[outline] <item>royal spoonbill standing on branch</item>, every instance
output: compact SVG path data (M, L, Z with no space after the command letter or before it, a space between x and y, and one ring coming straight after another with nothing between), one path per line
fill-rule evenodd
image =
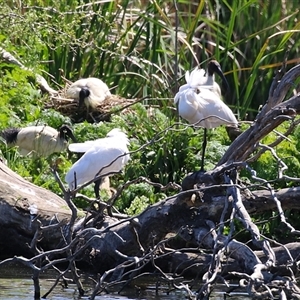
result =
M79 107L85 104L87 108L87 114L90 110L94 110L101 102L105 100L106 97L111 96L110 90L106 84L101 80L97 78L91 77L89 78L83 78L76 81L68 88L66 92L67 96L73 99L79 100Z
M175 95L174 102L177 107L179 115L190 123L197 127L204 127L204 134L202 148L202 153L201 170L204 171L204 162L205 150L207 142L207 129L215 128L221 125L232 126L236 127L238 124L237 120L231 110L221 99L220 92L221 94L220 88L214 80L212 69L209 71L205 77L205 70L197 68L190 73L188 71L185 76L187 83L180 87L178 93ZM223 74L224 80L227 82Z
M68 143L68 137L74 141L72 142L76 142L76 139L73 133L71 128L67 125L62 125L58 131L50 126L42 125L37 126L31 126L23 128L9 128L2 131L1 135L5 140L9 146L18 146L21 155L26 155L31 154L35 157L44 157L48 156L53 153L63 151L67 149Z
M69 150L73 152L84 152L84 154L70 169L65 176L65 180L68 184L70 190L74 190L79 186L94 179L97 175L110 176L116 173L119 173L124 167L130 158L128 147L129 143L127 135L119 129L115 128L108 133L105 138L101 138L94 141L89 141L82 143L69 144ZM96 198L99 198L99 187L101 183L101 179L95 181L95 185L94 190Z

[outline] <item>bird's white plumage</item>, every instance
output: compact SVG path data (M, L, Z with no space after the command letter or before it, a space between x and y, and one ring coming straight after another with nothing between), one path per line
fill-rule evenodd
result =
M207 78L205 75L205 70L203 69L195 68L191 73L188 71L186 72L185 77L187 84L192 87L195 87L203 85L208 85L207 82Z
M73 143L68 146L68 148L71 152L84 153L86 152L95 145L98 140L103 140L101 139L97 139L97 140L82 142L84 143Z
M74 174L76 174L76 184L79 186L95 178L96 175L104 175L110 173L117 173L121 171L130 158L128 147L129 141L127 135L119 129L114 129L109 132L105 138L98 139L94 141L90 141L83 143L69 144L69 150L75 152L86 152L71 168L66 175L65 179L71 191L75 188L75 179ZM87 149L87 151L83 151L83 149Z
M103 140L110 137L120 137L120 139L128 142L128 139L126 134L122 132L119 128L114 128L109 132L107 133L106 138L98 138L100 139L86 141L82 143L73 143L69 144L68 148L71 152L84 153L94 146L100 143L100 144L103 143Z
M232 111L221 99L218 93L214 88L214 84L207 84L211 82L204 76L205 72L203 69L194 69L191 73L187 72L186 76L187 83L181 86L174 99L174 103L178 105L178 111L179 115L191 124L206 128L214 128L222 125L233 126L237 126L238 123Z
M19 147L19 151L21 155L26 155L31 154L35 156L47 156L51 154L56 152L60 152L66 149L68 144L67 140L61 136L59 132L55 129L49 126L31 126L20 129L13 144Z
M209 75L208 72L203 69L201 69L197 68L192 71L190 75L189 76L189 72L186 72L185 78L186 82L190 84L190 86L197 87L201 86L202 88L206 88L210 90L220 97L221 99L221 90L219 85L215 80L215 74Z
M99 79L94 77L89 77L91 78L83 78L76 81L67 89L66 93L69 98L79 100L79 95L80 91L84 88L88 89L90 93L90 95L86 98L84 100L85 105L89 108L89 107L94 108L102 102L106 97L111 96L111 95L110 91L108 87L103 81Z

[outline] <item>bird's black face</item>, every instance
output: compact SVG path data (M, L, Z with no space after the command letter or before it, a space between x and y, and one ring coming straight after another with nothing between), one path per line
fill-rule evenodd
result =
M84 101L85 98L89 97L90 93L89 89L85 87L84 87L80 90L79 95L79 107L81 107L83 105Z
M222 86L225 91L225 93L229 92L230 88L229 87L228 81L226 79L219 63L215 60L211 60L208 64L208 75L211 76L215 73L219 75L222 80Z
M67 140L68 136L73 142L77 142L77 141L75 137L71 128L67 125L62 125L60 129L59 128L60 135L63 139Z

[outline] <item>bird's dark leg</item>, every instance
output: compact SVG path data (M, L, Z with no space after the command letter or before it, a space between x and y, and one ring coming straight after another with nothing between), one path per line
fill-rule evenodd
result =
M202 168L199 170L204 172L204 163L205 151L207 144L207 130L208 129L204 128L204 133L203 137L202 150L201 165L201 167Z
M88 105L86 108L86 114L85 119L88 120L88 117L91 116L91 113ZM93 119L93 118L92 117L92 119Z
M96 199L100 199L100 186L103 180L103 178L101 178L94 182L95 186L94 185L94 190L96 198Z
M87 109L87 115L86 120L88 116L90 116L94 123L98 123L98 121L94 118L93 113L93 111L89 112L89 109Z

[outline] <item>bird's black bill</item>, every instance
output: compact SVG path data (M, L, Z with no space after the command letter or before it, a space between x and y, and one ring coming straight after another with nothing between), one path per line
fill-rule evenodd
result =
M90 93L89 89L83 87L80 91L79 94L79 107L81 107L84 103L85 98L89 97Z
M230 92L230 88L227 80L223 72L222 71L220 65L216 70L216 72L220 77L222 80L222 89L224 90L225 94L229 93Z
M222 70L220 64L215 60L213 60L209 62L208 67L208 71L209 75L212 75L214 73L218 74L218 75L222 80L222 89L225 95L226 94L230 92L230 88L227 80Z
M73 142L77 142L77 140L74 135L72 129L67 125L62 125L59 131L60 131L60 135L64 137L66 139L68 136Z

